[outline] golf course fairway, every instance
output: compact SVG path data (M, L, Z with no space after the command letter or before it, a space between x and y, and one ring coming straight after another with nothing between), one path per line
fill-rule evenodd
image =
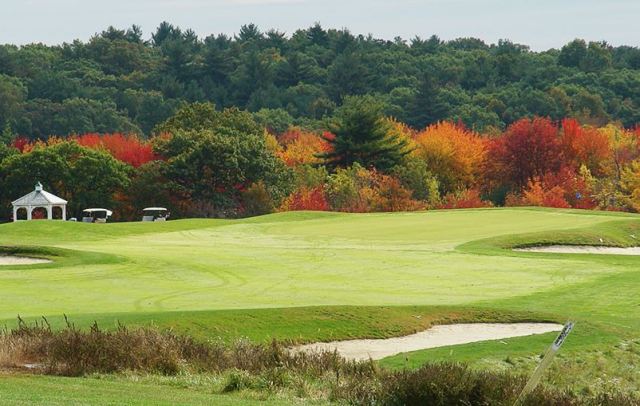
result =
M637 393L640 386L640 256L514 252L513 247L556 244L630 247L640 244L640 217L631 214L570 210L507 208L384 214L358 214L291 212L241 220L192 219L158 223L91 224L44 221L0 225L0 246L4 254L52 259L51 263L0 266L0 321L11 328L18 316L29 321L45 316L53 326L63 326L63 313L78 326L87 326L96 321L107 329L120 322L126 325L157 325L205 339L291 340L300 343L358 338L382 338L414 333L437 323L534 321L562 323L571 319L577 324L544 381L575 388L614 385ZM535 367L539 355L554 340L554 332L542 335L424 350L383 359L379 365L392 368L414 368L428 361L450 360L468 362L477 367L528 373ZM16 403L26 395L5 382L33 379L36 388L51 386L60 377L0 377L0 390ZM114 378L107 383L112 385L132 385L126 378ZM168 404L174 395L166 387ZM149 385L165 386L162 382L145 382ZM66 380L62 386L77 384Z

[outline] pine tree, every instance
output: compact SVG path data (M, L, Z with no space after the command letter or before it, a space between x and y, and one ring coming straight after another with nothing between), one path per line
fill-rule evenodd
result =
M336 114L336 121L333 125L332 132L335 136L326 138L332 147L330 152L319 155L329 167L334 169L338 167L348 167L357 162L367 168L374 167L379 170L384 171L389 170L400 163L408 152L406 141L390 136L390 124L384 119L382 103L370 96L352 96L346 98L343 105Z
M407 109L408 111L407 123L416 128L423 128L446 118L448 111L447 105L443 103L440 97L440 88L437 82L435 75L425 72L422 76L413 98L410 102Z

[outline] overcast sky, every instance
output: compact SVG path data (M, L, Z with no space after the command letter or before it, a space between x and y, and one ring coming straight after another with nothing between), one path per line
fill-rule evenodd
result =
M165 20L185 28L191 28L201 36L220 33L232 34L237 32L241 24L254 22L264 31L273 28L289 33L317 22L328 28L348 28L355 34L372 34L377 37L389 39L399 36L408 39L418 36L428 37L435 33L443 39L472 36L491 42L504 38L531 46L535 50L557 48L577 37L593 40L605 40L611 44L640 46L640 0L106 0L8 0L0 2L0 43L22 44L36 42L55 44L80 39L85 40L112 24L121 29L136 23L142 27L147 39L159 23Z

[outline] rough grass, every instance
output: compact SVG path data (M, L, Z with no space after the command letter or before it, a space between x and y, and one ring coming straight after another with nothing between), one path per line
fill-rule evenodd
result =
M230 342L242 337L255 342L286 341L299 344L313 342L357 338L386 338L407 335L426 330L433 325L474 322L524 322L539 321L562 322L562 319L541 313L500 311L485 308L434 306L404 306L400 307L386 306L322 306L267 309L172 312L104 314L81 314L47 317L47 321L54 330L66 327L68 319L77 327L89 327L96 322L103 328L114 329L121 325L132 327L154 327L171 330L200 340L215 339ZM0 322L8 328L17 327L16 318ZM41 318L24 318L31 322L39 322Z
M298 396L356 404L388 405L431 404L511 405L526 381L525 377L502 373L476 371L463 365L452 363L426 364L416 370L391 371L378 368L374 362L345 361L337 353L321 352L309 354L289 352L281 343L258 344L242 341L231 344L216 342L200 343L189 337L149 328L132 330L122 327L114 331L103 331L96 324L86 332L70 325L61 331L53 331L46 323L30 326L23 323L17 328L0 334L0 348L5 348L0 363L0 367L20 368L27 359L34 370L48 375L78 376L99 373L147 373L164 375L195 374L224 377L218 392L229 393L251 390L269 393L297 391ZM613 392L593 396L541 387L526 399L526 405L632 405L637 399ZM317 386L314 394L300 388L311 384Z

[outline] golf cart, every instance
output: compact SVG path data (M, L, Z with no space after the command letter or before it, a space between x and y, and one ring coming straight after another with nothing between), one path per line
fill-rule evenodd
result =
M165 221L169 218L170 214L166 208L160 207L151 207L143 209L143 215L142 222L156 222Z
M82 222L87 223L106 223L109 217L111 217L113 213L111 210L100 208L92 208L83 210L82 215Z

